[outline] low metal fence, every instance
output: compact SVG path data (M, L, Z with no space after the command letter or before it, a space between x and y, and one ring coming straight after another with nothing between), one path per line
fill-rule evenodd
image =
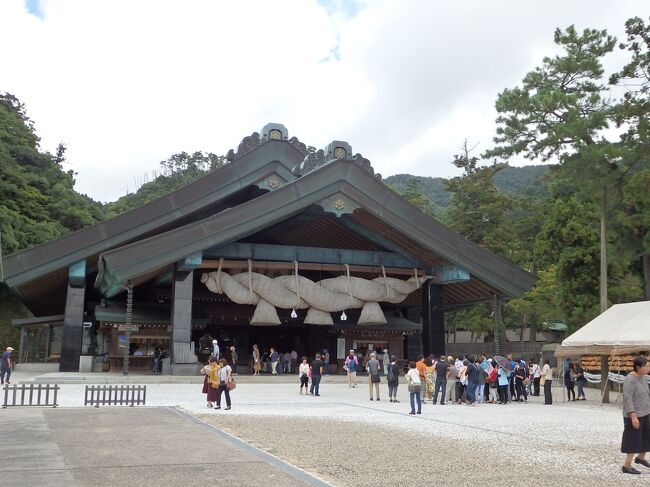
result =
M2 404L2 408L18 406L58 407L57 399L59 388L58 384L17 384L13 385L4 385L4 399Z
M146 399L146 386L126 385L93 385L85 387L85 396L84 405L97 407L101 406L114 406L123 405L133 407L137 405L145 405Z

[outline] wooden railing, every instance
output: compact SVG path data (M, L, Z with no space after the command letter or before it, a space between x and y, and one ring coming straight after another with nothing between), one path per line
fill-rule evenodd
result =
M2 408L18 406L29 406L52 407L57 407L57 399L59 388L58 384L18 384L14 385L4 385L4 398Z
M101 406L112 406L123 405L133 407L137 405L145 405L146 399L146 386L126 385L93 385L85 387L85 396L84 405L97 407Z

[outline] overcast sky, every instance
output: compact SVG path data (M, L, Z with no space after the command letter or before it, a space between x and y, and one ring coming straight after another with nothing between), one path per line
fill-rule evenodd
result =
M494 103L500 90L517 85L528 70L539 64L544 55L554 53L553 34L555 27L604 28L621 39L626 18L650 15L649 0L546 0L542 2L491 0L364 0L354 1L332 0L223 1L209 0L0 0L0 90L14 94L24 102L45 150L53 151L61 140L68 146L68 167L78 172L76 189L102 201L111 201L133 189L135 179L158 168L159 162L175 152L200 150L223 154L268 122L282 123L304 143L323 149L331 140L344 140L370 160L376 170L386 176L405 172L423 176L450 176L456 173L450 161L465 137L487 150L494 133ZM619 67L624 59L619 53L607 61L612 70Z

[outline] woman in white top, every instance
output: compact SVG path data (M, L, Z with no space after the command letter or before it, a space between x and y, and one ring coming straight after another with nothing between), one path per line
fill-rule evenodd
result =
M416 414L415 407L415 403L417 400L417 414L421 414L421 399L420 395L421 387L421 382L418 370L416 368L416 363L412 360L409 364L409 370L405 376L407 381L410 398L411 410L409 414Z
M222 393L225 393L226 402L227 408L226 406L225 410L230 410L231 406L230 391L228 387L228 383L232 380L232 370L224 357L219 360L221 367L218 371L219 385L217 390L217 394L216 398L217 406L215 409L220 409L221 401L221 397Z
M530 395L536 396L540 396L540 389L541 367L533 360L531 360L531 364L529 369L532 380L528 383L532 385L532 394Z
M299 367L300 390L300 394L303 395L303 386L305 396L308 392L309 370L310 367L307 361L307 357L302 357L302 361Z
M550 361L546 360L541 372L541 376L544 377L544 394L545 400L544 405L552 405L552 394L551 390L552 380L552 369L550 366Z

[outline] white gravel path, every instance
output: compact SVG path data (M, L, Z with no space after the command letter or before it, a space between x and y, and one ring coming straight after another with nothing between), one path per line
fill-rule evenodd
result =
M317 473L337 485L467 485L498 482L502 485L650 485L650 469L646 469L640 477L620 474L623 456L619 452L622 424L620 405L599 405L592 401L564 403L545 406L541 397L531 398L528 404L460 406L424 404L422 416L409 416L408 393L403 385L398 391L399 404L388 403L386 385L382 383L382 402L368 401L367 383L362 381L357 389L349 389L344 383L328 383L327 376L321 385L321 397L298 395L298 384L240 384L232 394L233 409L229 411L207 409L199 384L151 384L147 386L147 406L178 406L298 466ZM61 386L60 405L64 407L83 406L84 385L65 385ZM353 449L347 447L351 437L355 440ZM597 391L588 391L595 400ZM553 391L561 399L561 389Z

